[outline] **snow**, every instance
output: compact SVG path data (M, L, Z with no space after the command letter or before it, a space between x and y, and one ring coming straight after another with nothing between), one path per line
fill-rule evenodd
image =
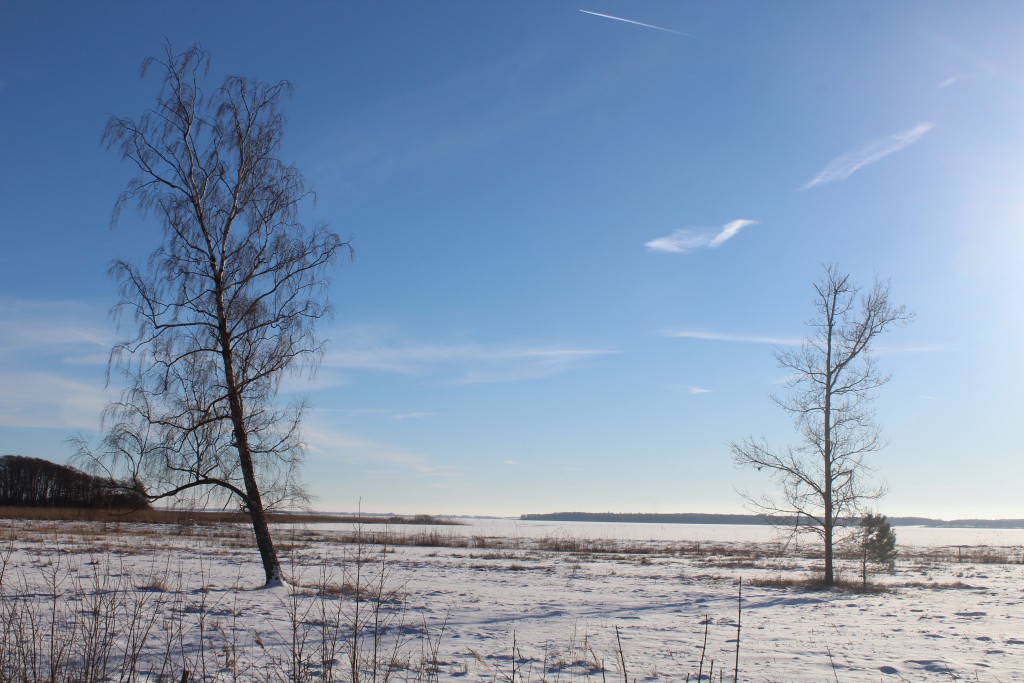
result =
M526 522L480 518L460 527L362 526L362 539L386 535L390 545L352 544L353 525L275 526L287 583L262 591L263 572L248 529L233 526L113 525L4 521L4 535L11 539L3 576L4 606L36 604L46 613L53 575L64 576L59 600L70 609L99 584L121 586L136 599L147 598L158 616L147 652L160 652L160 639L174 626L185 661L195 668L203 652L207 680L226 680L291 661L298 623L310 653L327 625L336 624L342 640L331 653L339 671L347 670L353 620L364 625L361 653L372 652L372 622L380 623L382 651L399 653L395 661L418 672L430 669L443 680L491 681L517 679L603 680L620 680L623 660L630 680L694 681L698 670L732 680L736 649L738 584L742 578L739 681L999 681L1024 680L1024 530L897 528L901 556L895 574L870 577L888 592L820 591L776 584L813 577L820 564L813 542L780 544L767 527ZM841 578L859 582L859 566L850 558L840 563ZM357 614L354 587L365 586Z

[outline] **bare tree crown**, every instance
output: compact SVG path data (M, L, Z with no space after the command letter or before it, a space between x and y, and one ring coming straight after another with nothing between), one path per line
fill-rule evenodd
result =
M96 461L145 483L150 499L187 495L233 500L251 513L268 578L279 569L264 518L264 504L303 498L298 474L303 451L299 427L304 403L298 401L283 407L275 403L282 378L295 371L314 372L325 345L314 329L317 322L330 315L327 269L350 246L323 226L308 226L299 219L300 207L313 196L298 168L279 159L284 122L279 103L292 89L286 81L270 84L232 75L208 93L203 86L210 64L209 55L197 45L178 55L166 45L164 57L145 60L141 73L158 69L164 78L154 106L135 119L111 115L102 140L137 170L114 207L114 223L133 204L144 215L158 218L163 237L144 266L117 259L109 269L121 289L114 316L132 321L136 333L113 347L108 371L122 373L127 384L121 399L105 411L106 439Z

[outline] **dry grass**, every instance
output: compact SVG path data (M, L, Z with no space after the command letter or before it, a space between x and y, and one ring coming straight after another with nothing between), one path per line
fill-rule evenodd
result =
M898 584L897 588L909 588L939 590L984 590L983 588L970 585L961 581L949 582L925 582L916 581Z
M820 577L795 577L778 574L770 577L756 577L748 579L745 584L755 587L794 590L806 592L840 591L852 593L864 593L875 594L892 592L892 588L882 585L869 582L865 588L862 582L842 579L836 579L833 585L826 584Z
M288 620L283 628L262 623L239 606L210 596L203 565L198 575L173 568L173 551L163 561L156 557L148 570L130 570L115 556L99 556L92 552L50 544L43 561L15 561L14 543L0 550L0 683L142 683L146 681L250 681L254 683L292 683L398 679L424 682L437 680L437 649L441 638L426 621L413 629L407 628L401 594L393 587L389 556L359 547L350 549L331 566L320 567L315 580L305 583L299 578L286 593L267 597L280 600Z

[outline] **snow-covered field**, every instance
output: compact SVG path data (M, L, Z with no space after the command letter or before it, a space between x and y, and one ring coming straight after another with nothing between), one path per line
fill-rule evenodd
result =
M261 590L262 571L247 528L232 526L118 525L1 521L7 549L2 574L0 665L8 666L28 641L50 659L61 630L76 633L61 664L70 668L89 654L89 634L106 628L112 681L128 661L137 663L125 680L179 680L186 667L194 680L351 680L351 654L355 652L365 680L388 673L395 680L541 681L622 680L623 667L630 680L696 680L697 673L733 681L740 603L739 681L1024 681L1024 530L897 529L902 557L894 574L871 576L886 592L818 591L791 584L814 576L819 565L814 543L780 544L765 527L521 522L480 518L459 526L278 526L275 533L292 585ZM860 581L860 570L853 559L841 561L842 579Z

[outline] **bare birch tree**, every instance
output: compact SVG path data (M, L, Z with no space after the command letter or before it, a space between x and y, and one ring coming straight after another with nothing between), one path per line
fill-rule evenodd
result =
M800 436L799 444L780 450L771 449L764 439L731 443L733 458L738 465L769 471L779 488L776 495L746 498L764 514L798 519L794 530L813 532L822 538L824 553L824 584L834 585L834 547L838 525L848 518L858 522L862 504L880 498L885 488L871 482L872 469L865 460L865 456L885 446L880 426L875 422L874 391L889 381L890 375L881 372L871 351L876 337L893 326L905 324L913 318L904 306L894 306L890 301L889 283L876 281L864 295L835 265L828 265L820 281L814 285L815 316L807 323L811 330L799 349L778 349L774 355L780 367L790 373L785 397L772 396L774 402L792 416Z
M298 220L300 204L312 197L299 170L278 158L284 123L278 104L292 90L288 81L271 84L231 75L209 93L203 88L211 60L198 45L178 55L167 44L164 57L145 60L141 71L158 70L164 79L154 107L135 119L111 116L102 140L137 171L115 206L114 223L128 204L136 204L141 216L154 215L162 225L162 240L144 267L119 259L110 267L122 294L114 316L131 321L137 333L112 348L110 371L123 373L126 387L120 400L108 407L104 418L105 436L99 450L82 449L83 454L122 480L141 481L150 500L180 498L236 504L249 514L268 585L281 580L281 571L265 513L267 506L302 496L298 475L303 453L299 430L303 404L277 405L281 379L291 372L313 371L324 346L315 333L315 323L329 314L327 268L349 246L322 226L308 227Z

